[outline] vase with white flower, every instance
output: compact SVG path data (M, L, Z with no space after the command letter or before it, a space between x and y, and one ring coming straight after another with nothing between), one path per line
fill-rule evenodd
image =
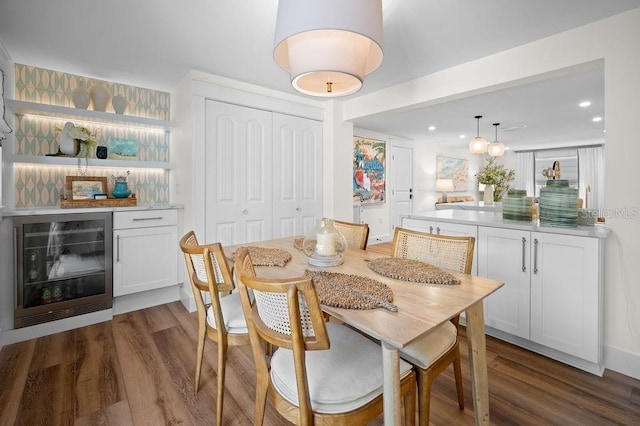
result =
M125 175L113 175L111 176L114 181L114 188L112 192L113 197L118 198L127 198L131 194L131 190L128 187L128 183L127 179L130 174L130 170L127 170Z
M60 131L59 144L59 150L58 155L66 155L78 157L78 171L80 175L84 175L86 173L88 165L88 157L92 147L96 146L97 142L95 138L95 134L87 128L83 126L77 125L71 122L66 122L63 128L56 126L56 130ZM81 169L81 158L85 158L85 168L83 172Z

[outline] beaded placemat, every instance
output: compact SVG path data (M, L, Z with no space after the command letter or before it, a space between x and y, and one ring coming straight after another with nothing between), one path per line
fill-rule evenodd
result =
M339 308L354 309L371 309L382 307L391 311L396 312L398 308L391 303L393 300L393 291L385 284L366 277L354 275L312 270L306 270L305 275L312 276L319 299L322 304Z
M295 237L293 243L294 248L295 248L302 251L303 247L303 242L305 238L306 237Z
M373 259L368 262L369 268L375 272L386 277L412 282L429 284L450 285L459 285L461 281L451 274L435 266L415 260L409 259L395 258L383 258Z
M241 248L247 248L253 264L255 266L277 266L284 267L292 258L291 254L285 250L274 248L269 248L254 246L244 246L246 247L241 247L234 251L231 256L234 262Z

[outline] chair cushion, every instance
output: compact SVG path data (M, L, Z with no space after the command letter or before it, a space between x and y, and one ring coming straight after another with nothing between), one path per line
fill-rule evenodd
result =
M423 336L401 350L400 354L402 358L423 369L427 368L435 361L447 351L454 346L457 338L457 330L455 325L449 321L444 322L428 334Z
M244 334L248 333L248 330L241 304L240 295L239 293L233 293L224 297L220 297L220 304L227 332L231 334ZM210 306L207 311L207 322L211 327L216 328L215 319L213 312L213 308Z
M334 413L347 412L362 406L382 394L383 376L382 351L379 345L343 325L329 322L326 325L330 341L330 349L307 351L306 356L307 373L312 410L322 413ZM275 351L271 361L271 380L278 393L293 404L298 405L297 391L293 355L291 350L280 348ZM411 366L400 359L401 378L411 370Z

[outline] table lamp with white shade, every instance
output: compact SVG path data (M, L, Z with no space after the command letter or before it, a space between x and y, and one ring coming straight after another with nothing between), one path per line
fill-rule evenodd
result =
M441 192L443 193L442 198L442 202L445 203L447 202L447 197L446 192L454 191L453 190L453 180L451 179L436 179L436 191Z

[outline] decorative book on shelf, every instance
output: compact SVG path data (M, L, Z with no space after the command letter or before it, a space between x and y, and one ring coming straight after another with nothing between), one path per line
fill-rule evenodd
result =
M67 199L64 195L60 195L60 204L61 208L89 208L112 207L129 207L137 205L137 200L135 194L131 194L131 196L126 198L117 198L95 199Z

